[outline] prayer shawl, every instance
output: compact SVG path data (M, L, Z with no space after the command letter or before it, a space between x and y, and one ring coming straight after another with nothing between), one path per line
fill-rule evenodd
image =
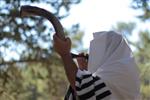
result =
M89 56L88 67L88 71L81 71L79 68L76 77L76 95L75 97L74 92L71 87L69 89L65 97L65 100L139 100L139 94L140 88L139 90L140 85L139 72L134 60L134 58L130 49L127 43L123 37L122 35L112 31L107 32L103 31L104 32L97 32L93 34L95 38L91 41L90 45Z

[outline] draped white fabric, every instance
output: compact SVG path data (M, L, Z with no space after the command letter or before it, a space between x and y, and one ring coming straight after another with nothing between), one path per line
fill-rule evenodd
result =
M92 35L94 35L94 39L91 41L90 46L89 54L88 71L89 71L95 75L100 77L104 80L107 85L111 90L113 95L112 100L139 100L139 89L140 85L139 72L136 64L135 63L134 58L132 54L132 52L122 35L112 31L107 32L105 31L103 32L97 32Z

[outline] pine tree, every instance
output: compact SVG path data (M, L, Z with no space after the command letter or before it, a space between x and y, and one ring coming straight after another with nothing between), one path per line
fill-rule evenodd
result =
M0 0L0 100L61 100L65 92L67 85L67 83L63 67L62 68L62 63L58 55L54 51L52 45L52 35L49 33L54 33L52 27L48 21L43 18L39 17L35 17L25 18L21 19L19 15L20 6L24 4L36 4L40 5L41 4L46 6L54 10L50 11L56 15L60 20L69 16L69 10L72 5L80 3L80 0L22 0ZM82 42L81 40L83 33L79 29L78 23L72 27L72 29L65 29L66 33L70 36L74 44L74 49L77 48L78 44ZM62 16L61 11L63 8L65 12L64 12Z

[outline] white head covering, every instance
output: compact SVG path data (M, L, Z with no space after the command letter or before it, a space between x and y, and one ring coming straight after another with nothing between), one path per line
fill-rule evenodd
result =
M113 96L112 100L140 100L136 98L140 97L139 96L139 89L140 85L139 72L135 63L131 50L121 34L116 33L112 31L108 31L110 32L98 32L94 33L94 39L91 41L90 46L89 59L88 66L88 70L96 75L100 76L106 83L110 88L113 94Z

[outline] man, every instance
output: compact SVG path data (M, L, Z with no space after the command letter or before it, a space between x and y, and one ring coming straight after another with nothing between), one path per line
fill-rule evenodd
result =
M71 40L68 38L64 41L55 35L54 36L54 47L57 53L60 55L62 59L64 64L64 68L68 79L71 86L65 98L65 100L78 100L76 99L83 100L139 100L139 90L140 82L138 70L136 65L131 51L127 43L124 39L123 36L117 33L112 31L107 32L103 31L105 32L98 32L94 33L94 38L91 42L90 45L89 56L88 67L87 65L87 61L83 58L77 58L78 63L79 67L75 64L71 56L70 52L71 44Z

